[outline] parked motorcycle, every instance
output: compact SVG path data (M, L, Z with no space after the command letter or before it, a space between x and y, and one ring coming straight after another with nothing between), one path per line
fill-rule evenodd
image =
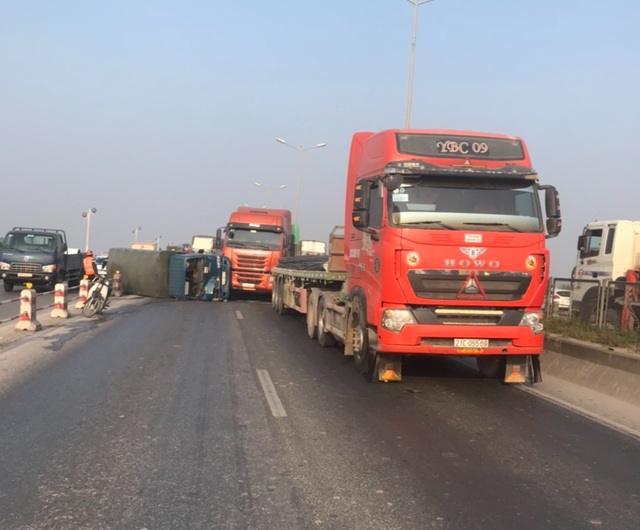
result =
M101 314L108 306L109 300L112 290L112 286L111 282L106 276L98 275L90 285L86 301L82 309L83 317L90 318L97 314Z

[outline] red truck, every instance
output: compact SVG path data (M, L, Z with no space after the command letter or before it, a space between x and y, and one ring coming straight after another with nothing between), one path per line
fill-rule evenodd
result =
M222 239L222 252L231 262L231 283L230 287L232 291L245 291L270 292L272 285L271 271L278 263L281 257L292 255L294 246L290 211L283 209L273 209L242 206L232 213L224 230L224 235Z
M543 304L549 277L549 253L544 239L559 235L561 223L558 193L553 186L539 184L523 139L499 134L444 130L399 130L355 133L352 140L347 177L344 240L334 235L330 240L329 265L315 270L283 263L273 270L272 306L281 314L292 308L307 315L307 332L324 346L342 342L345 355L352 355L357 368L372 381L400 381L403 356L453 356L474 357L483 376L511 382L537 382L541 379L539 357L543 349Z

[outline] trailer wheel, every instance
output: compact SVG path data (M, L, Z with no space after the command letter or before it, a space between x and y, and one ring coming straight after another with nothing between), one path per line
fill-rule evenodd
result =
M321 347L331 347L336 346L337 342L335 338L331 333L327 331L325 327L326 314L323 297L318 300L317 311L317 336L318 342Z
M484 378L491 379L504 379L506 366L506 356L502 355L484 355L476 357L478 368Z
M277 283L276 287L277 295L276 310L280 315L284 315L289 313L289 309L285 306L284 299L284 281L281 277Z
M360 296L355 296L352 301L349 316L350 321L349 328L351 331L351 336L353 351L354 363L358 371L362 373L370 379L372 375L375 363L373 361L369 346L365 303Z
M276 312L277 310L277 303L278 291L277 287L279 282L279 277L276 277L273 283L272 287L271 298L271 303L272 307Z
M313 297L309 294L307 301L307 309L306 318L307 332L310 339L315 339L317 336L317 321L316 308Z

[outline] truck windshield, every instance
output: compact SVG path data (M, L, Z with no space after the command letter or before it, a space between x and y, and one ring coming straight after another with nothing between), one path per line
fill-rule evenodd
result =
M53 251L55 248L55 242L54 237L40 234L9 233L4 240L4 249L23 251Z
M253 230L249 229L234 228L228 232L225 244L230 247L238 247L271 250L279 250L281 247L282 234L274 232Z
M434 228L529 232L541 232L543 228L538 197L532 183L523 183L522 181L478 182L467 180L463 182L434 182L408 178L401 187L389 194L389 225L394 226L404 226L416 228Z

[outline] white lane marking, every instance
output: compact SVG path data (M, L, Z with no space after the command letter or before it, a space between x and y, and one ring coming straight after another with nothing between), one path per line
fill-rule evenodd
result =
M235 310L235 312L237 319L242 320L243 318L243 316L240 310Z
M287 414L280 400L267 370L257 369L257 373L265 395L273 416L276 417L286 417Z

